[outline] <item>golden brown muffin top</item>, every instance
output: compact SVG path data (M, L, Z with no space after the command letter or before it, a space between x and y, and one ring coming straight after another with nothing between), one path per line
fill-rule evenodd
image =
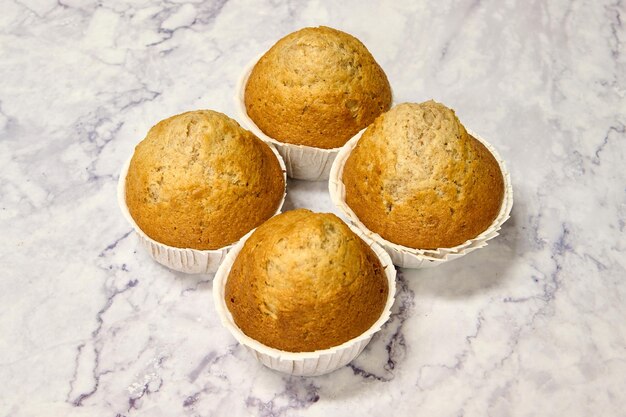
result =
M137 145L130 164L126 180L126 201L131 215L141 230L156 241L175 247L201 249L217 249L231 244L248 232L275 214L284 195L284 176L278 160L268 145L240 126L237 122L223 114L208 110L198 110L184 113L165 119L150 129L145 139Z
M265 134L279 141L327 149L340 147L355 134L368 125L391 105L391 90L386 75L368 50L358 39L344 32L323 26L314 28L305 28L290 34L278 41L254 66L245 88L245 103L248 115Z
M381 116L366 130L346 161L342 179L345 185L347 203L364 225L390 242L413 248L432 249L455 246L475 237L488 228L497 216L503 200L504 182L498 162L485 146L466 132L453 110L432 100L420 104L408 103L399 104Z
M225 300L237 326L248 336L270 347L290 352L310 352L337 346L360 335L370 328L382 314L387 299L388 283L383 267L373 250L333 214L313 213L303 208L275 216L253 232L234 262L225 286Z

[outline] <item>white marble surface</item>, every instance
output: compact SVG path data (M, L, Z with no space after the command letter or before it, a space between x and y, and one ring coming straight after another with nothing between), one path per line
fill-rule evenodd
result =
M0 416L84 415L89 416L244 416L411 415L446 416L623 416L626 408L626 168L626 63L624 46L626 6L622 0L456 1L335 2L139 0L131 4L106 0L5 0L0 8ZM303 26L325 24L351 32L365 43L388 74L399 102L434 98L456 109L461 121L495 145L510 166L516 198L512 218L489 247L432 270L400 271L398 299L391 322L356 361L332 374L313 378L288 377L261 367L221 327L211 305L211 276L185 276L156 265L140 246L116 207L115 188L119 167L151 125L169 115L195 108L209 108L235 115L234 86L245 64L283 35ZM290 183L287 206L332 210L323 183Z

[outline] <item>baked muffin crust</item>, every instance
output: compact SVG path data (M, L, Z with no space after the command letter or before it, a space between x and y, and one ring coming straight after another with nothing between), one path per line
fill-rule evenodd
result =
M305 28L290 34L280 40L265 53L253 68L245 88L245 104L248 115L263 132L278 141L328 149L342 146L352 136L368 125L391 105L391 90L386 75L368 50L358 39L344 32L323 26L314 28Z
M475 237L488 228L497 216L503 200L504 182L498 162L485 146L466 132L453 110L433 101L428 101L420 104L408 103L399 104L381 116L366 130L346 161L342 178L346 192L346 202L365 226L391 242L416 249L435 249L455 246Z
M313 213L303 208L275 216L256 229L244 245L233 264L225 286L225 300L236 324L246 335L270 347L290 352L310 352L337 346L361 334L371 327L382 314L388 296L388 283L383 267L373 250L333 214Z
M137 145L130 164L126 180L126 202L131 215L139 227L152 239L170 246L199 249L217 249L235 242L246 233L275 214L283 197L285 187L283 173L278 160L268 145L240 126L237 122L223 114L208 110L200 110L180 114L161 121L150 130L144 140Z

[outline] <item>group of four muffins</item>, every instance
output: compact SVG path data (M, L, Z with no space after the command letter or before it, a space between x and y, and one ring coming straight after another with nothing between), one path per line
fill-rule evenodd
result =
M401 266L425 266L442 262L481 246L493 236L510 211L511 200L508 176L492 148L469 134L450 109L436 102L392 104L392 93L386 75L363 44L351 35L326 27L302 29L281 39L255 63L242 80L240 99L243 117L255 134L241 128L237 122L223 114L208 110L186 112L159 122L137 146L120 179L120 202L124 213L156 260L184 272L214 272L221 265L214 282L216 306L229 330L267 366L291 373L308 375L329 372L353 359L388 318L394 294L395 264ZM331 198L355 225L347 225L334 215L294 210L279 215L286 191L285 171L292 178L329 179Z

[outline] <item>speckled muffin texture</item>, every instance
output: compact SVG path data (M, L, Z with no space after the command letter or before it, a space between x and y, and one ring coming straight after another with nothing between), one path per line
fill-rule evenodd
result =
M278 160L270 147L224 114L208 110L201 110L180 114L162 121L150 129L145 139L137 145L131 161L126 179L126 202L131 215L143 232L153 239L166 245L183 248L206 249L217 249L231 244L275 214L282 200L285 188L283 173Z
M452 110L437 102L429 101L420 104L408 103L400 104L381 116L366 130L346 161L342 177L346 192L345 201L365 226L390 242L417 249L431 249L453 247L477 236L488 228L496 218L502 204L504 193L504 181L498 162L485 146L467 132Z
M367 126L381 113L388 110L391 104L391 89L386 75L365 46L356 38L346 33L327 27L301 29L279 40L254 66L245 88L245 104L248 115L263 132L278 141L327 149L340 147L355 134Z
M276 216L259 227L244 244L232 267L225 286L225 300L236 324L245 334L269 347L292 352L310 352L334 347L358 336L370 328L382 314L388 296L388 282L380 261L370 247L333 214L314 213L304 209L299 209Z

